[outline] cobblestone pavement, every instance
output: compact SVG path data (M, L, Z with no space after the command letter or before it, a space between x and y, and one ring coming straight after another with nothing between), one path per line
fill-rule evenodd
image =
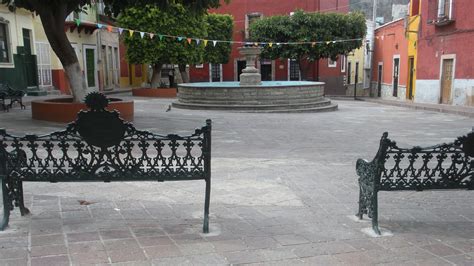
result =
M153 183L149 182L123 183L25 183L27 203L33 215L22 217L15 211L9 228L0 234L0 265L68 265L72 264L167 265L261 264L266 265L401 265L474 265L474 193L467 191L383 192L379 194L380 225L394 235L375 238L363 233L362 229L370 227L369 221L358 221L353 218L357 208L358 192L355 164L358 157L370 159L375 155L382 132L387 130L400 146L434 144L451 141L457 136L467 133L474 125L474 119L455 115L413 110L364 102L338 101L340 111L328 113L260 114L197 111L173 109L165 112L171 100L136 98L135 126L165 133L186 133L204 124L206 118L213 118L213 153L211 207L211 233L201 234L203 209L204 185L203 181ZM60 124L32 121L30 111L16 109L0 114L0 125L13 132L44 133L61 128ZM78 200L86 200L93 204L80 205Z

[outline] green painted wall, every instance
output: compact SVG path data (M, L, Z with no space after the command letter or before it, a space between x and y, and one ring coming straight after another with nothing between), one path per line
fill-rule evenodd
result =
M14 64L14 68L0 68L0 83L7 83L15 89L19 89L26 90L27 87L32 86L37 86L38 84L36 55L34 55L23 53L23 47L17 47L18 54L13 55Z

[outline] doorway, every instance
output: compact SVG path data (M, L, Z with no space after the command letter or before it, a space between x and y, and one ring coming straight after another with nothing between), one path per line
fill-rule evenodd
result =
M395 57L393 60L393 95L394 97L398 97L398 93L399 77L399 67L400 59L399 57Z
M261 59L260 64L261 81L271 81L272 79L272 61L270 60L265 59Z
M85 79L87 86L87 88L92 89L97 89L97 83L98 76L97 78L96 63L96 47L92 45L85 45L83 46L84 56L84 67Z
M454 59L450 58L451 59L443 59L442 62L441 83L441 96L440 103L445 104L451 104L451 97L452 85L453 75Z
M237 81L240 81L240 74L242 74L242 70L245 69L246 65L246 61L244 60L238 60L237 63Z
M413 100L414 92L414 57L409 57L408 64L409 73L408 79L409 77L408 84L407 99L409 100Z
M350 85L352 81L352 79L351 81L352 76L351 61L348 62L347 71L347 85Z
M382 85L383 69L383 65L380 63L379 62L378 68L378 72L377 85L378 97L381 97L382 91Z
M23 52L19 54L19 61L22 61L23 67L23 78L25 79L27 87L34 86L38 86L38 77L36 57L32 52L32 45L31 30L23 28L22 30L24 47L23 45Z

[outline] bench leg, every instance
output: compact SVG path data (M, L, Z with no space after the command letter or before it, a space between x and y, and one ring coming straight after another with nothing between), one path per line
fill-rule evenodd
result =
M205 202L204 211L204 216L203 233L209 233L209 214L210 196L210 192L211 186L210 179L207 179L206 182Z
M30 210L29 209L25 207L24 203L23 188L23 183L22 181L18 181L18 189L19 205L21 216L24 216L30 214Z
M380 228L379 230L378 223L378 201L377 192L374 192L373 195L371 205L369 208L371 209L370 212L372 220L372 227L374 231L377 235L381 235Z
M10 192L7 186L6 181L5 179L1 178L0 179L2 189L3 207L3 216L2 220L0 224L0 231L3 231L8 226L9 220L10 212L12 208L11 204L12 204L10 196Z
M361 187L360 186L359 193L358 211L359 212L355 215L362 221L364 212L366 213L366 207L365 205L363 192Z

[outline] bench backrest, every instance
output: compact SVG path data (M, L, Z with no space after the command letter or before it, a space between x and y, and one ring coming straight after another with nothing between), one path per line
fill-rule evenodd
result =
M451 143L422 148L417 146L410 148L399 148L395 142L388 139L388 134L384 133L381 140L379 151L374 160L378 163L379 169L379 185L378 190L410 190L464 188L474 188L474 132L464 136L460 137Z
M20 137L10 135L4 130L0 130L0 175L2 170L9 176L18 177L25 181L95 181L156 180L160 181L171 180L185 180L206 179L210 177L211 127L211 123L209 119L206 125L188 136L170 135L163 136L146 131L137 130L133 125L122 120L116 111L111 112L101 108L94 108L90 111L81 111L78 115L78 119L72 123L64 130L41 136L35 135L28 135Z

